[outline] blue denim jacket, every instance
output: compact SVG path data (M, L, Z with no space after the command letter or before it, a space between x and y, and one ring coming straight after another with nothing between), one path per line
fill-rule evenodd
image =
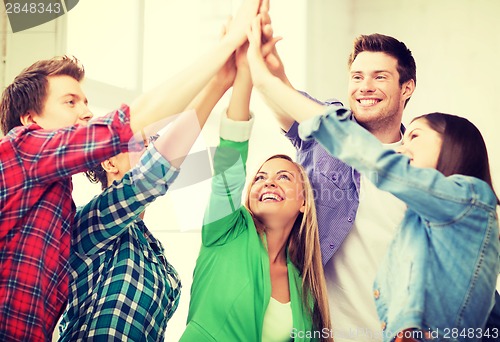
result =
M487 317L493 307L496 282L499 269L499 255L500 249L496 208L497 201L494 193L486 183L476 178L459 175L446 177L436 170L428 168L418 168L410 166L408 157L387 149L371 134L350 120L351 112L346 109L328 109L326 115L316 117L301 124L298 131L302 139L316 139L327 151L362 172L379 188L391 193L405 202L408 207L404 218L379 268L374 284L374 298L384 334L384 341L391 341L398 332L410 328L417 328L423 332L422 339L431 338L449 341L470 341L481 340Z

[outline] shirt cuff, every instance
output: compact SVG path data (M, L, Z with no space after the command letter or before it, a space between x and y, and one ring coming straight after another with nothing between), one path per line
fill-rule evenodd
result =
M236 121L231 119L227 117L227 113L225 111L221 117L220 133L220 137L227 140L238 142L243 142L249 140L254 122L254 117L252 113L250 113L250 119L247 121Z
M290 127L288 131L285 131L282 129L283 134L289 139L296 139L299 137L298 133L298 129L299 125L297 121L294 121L291 127Z
M299 137L303 140L309 140L314 138L314 133L318 131L320 128L322 121L331 116L336 118L339 122L340 121L350 120L352 115L351 111L345 108L341 107L328 108L328 109L324 114L316 116L305 121L300 124L298 128Z
M180 170L170 164L168 160L164 158L162 154L158 151L154 145L152 145L145 151L137 165L132 170L132 180L138 184L166 184L169 186L173 183L179 174ZM146 191L150 188L154 188L154 186L146 186L144 188Z

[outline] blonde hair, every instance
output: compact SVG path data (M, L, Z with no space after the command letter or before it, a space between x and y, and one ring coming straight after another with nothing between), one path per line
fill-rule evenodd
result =
M294 164L299 171L301 180L303 185L303 192L305 204L305 208L304 213L299 214L290 233L287 246L289 258L299 271L302 279L302 301L306 311L310 313L313 323L313 328L320 332L325 328L331 329L331 325L325 281L320 249L316 211L313 190L305 170L301 165L295 162L287 155L278 154L270 157L262 163L261 167L268 161L274 159L284 159ZM245 204L246 208L252 215L256 224L257 230L260 234L264 234L264 227L250 209L250 192L254 181L253 179L247 189ZM314 305L312 311L310 305L311 295L314 300ZM331 337L326 338L322 338L322 341L331 341Z

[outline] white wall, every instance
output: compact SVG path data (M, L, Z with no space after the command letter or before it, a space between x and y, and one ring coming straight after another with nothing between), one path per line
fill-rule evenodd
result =
M31 29L13 34L11 30L5 8L2 3L0 6L0 93L7 86L20 71L37 60L49 58L55 55L59 55L64 52L64 40L61 34L61 28L64 24L64 19L62 17ZM4 136L0 130L0 137Z

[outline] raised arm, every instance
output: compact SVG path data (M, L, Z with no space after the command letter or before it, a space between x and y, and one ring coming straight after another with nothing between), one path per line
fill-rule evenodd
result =
M246 228L246 224L237 224L244 220L242 208L242 193L245 185L246 165L248 150L248 141L253 121L248 121L250 117L249 107L252 85L244 51L239 50L236 57L238 68L233 87L233 91L227 113L222 116L220 134L220 145L217 149L214 159L215 174L212 180L212 190L208 206L205 213L202 234L203 245L223 244L237 236Z
M259 15L261 19L262 35L261 40L264 44L263 53L263 59L270 72L279 79L287 86L291 89L295 90L295 89L290 82L285 72L284 65L277 51L276 44L282 38L273 36L274 32L271 23L271 18L269 14L269 0L263 0L259 11ZM293 124L295 120L277 104L264 97L264 100L271 109L281 128L282 129L287 132Z
M411 166L409 158L383 146L379 140L359 125L350 119L351 112L344 108L331 108L324 114L302 123L299 127L299 133L302 139L315 139L332 155L350 165L370 179L374 185L383 190L391 193L403 201L412 209L430 221L439 223L448 222L465 213L476 199L478 192L478 187L488 187L486 183L477 181L473 184L473 178L455 175L450 177L446 177L438 171L432 168L420 168ZM492 203L496 203L492 194Z
M144 210L146 206L160 196L166 193L168 189L177 176L178 170L174 167L158 153L156 149L152 148L146 151L137 165L124 175L120 181L116 181L110 186L84 206L77 210L74 227L72 233L72 247L77 253L92 254L110 247L113 242Z
M262 46L261 39L261 33L262 17L260 14L253 20L251 29L248 34L249 46L247 56L251 72L252 80L255 87L263 96L268 104L273 108L277 108L282 112L290 116L294 121L301 122L309 118L320 114L325 111L325 107L307 98L288 85L281 79L273 74L270 70L264 59L263 51L268 47ZM282 122L282 128L286 129L283 124L289 122ZM288 128L294 123L292 120Z
M214 106L232 84L236 72L234 60L230 60L219 71L188 107L186 111L177 116L170 125L167 132L163 133L154 143L154 148L147 151L141 158L136 167L126 174L122 180L114 184L78 211L76 219L76 225L74 237L74 248L81 253L93 253L101 248L105 248L134 220L144 211L145 207L157 197L166 193L168 189L177 176L179 168L198 136Z
M237 71L233 86L233 90L227 112L227 117L232 120L237 121L248 121L250 118L249 108L252 89L252 84L250 72L246 56L248 45L246 42L244 45L237 50L235 55ZM224 133L221 133L221 137L224 138Z
M214 107L225 93L232 85L236 74L236 69L234 55L228 59L224 65L203 89L187 107L186 112L178 116L170 129L161 136L155 143L157 149L173 166L179 168L185 159L199 135Z
M133 132L139 132L144 128L169 116L177 114L183 111L192 100L202 89L216 72L222 67L225 62L231 55L246 39L246 32L257 12L260 5L260 0L244 0L231 25L229 31L217 46L204 56L200 58L193 64L170 80L149 92L143 95L131 104L131 127Z

